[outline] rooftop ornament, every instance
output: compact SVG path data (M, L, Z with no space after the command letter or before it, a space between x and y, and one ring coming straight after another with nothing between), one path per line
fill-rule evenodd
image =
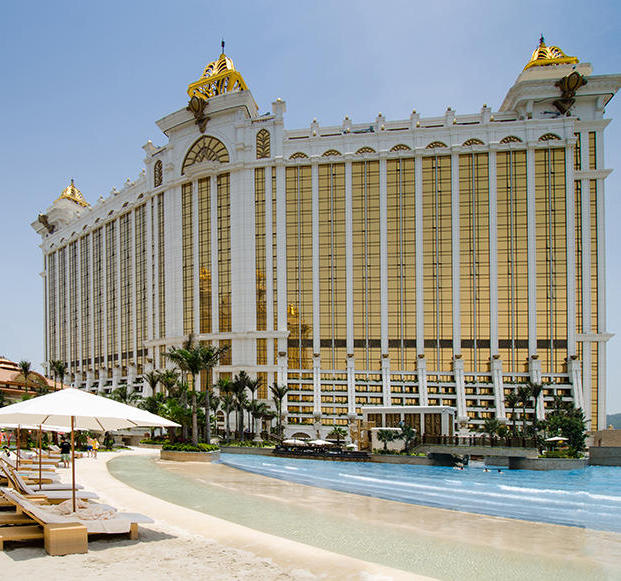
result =
M74 186L74 181L75 180L71 179L71 184L64 189L59 197L56 201L67 199L72 201L83 207L89 207L89 205L78 188Z
M546 46L543 35L540 38L538 46L533 53L530 60L523 69L526 70L535 66L545 66L565 64L575 64L579 63L578 57L568 56L557 46Z

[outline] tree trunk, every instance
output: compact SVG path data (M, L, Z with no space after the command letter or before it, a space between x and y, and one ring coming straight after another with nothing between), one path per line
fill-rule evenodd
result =
M210 424L210 397L209 390L206 386L205 406L206 422L206 444L210 444L211 433Z
M191 400L192 424L192 443L196 446L198 443L198 436L197 413L197 400L196 391L192 389Z
M226 435L227 441L230 441L230 411L227 411L226 414Z

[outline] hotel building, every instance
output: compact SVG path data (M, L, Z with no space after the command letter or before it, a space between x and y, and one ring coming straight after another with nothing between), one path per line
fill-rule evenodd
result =
M145 166L138 177L90 206L72 182L32 226L42 236L46 361L60 359L68 365L70 383L89 390L107 391L123 383L148 393L141 374L167 365L162 353L192 333L202 342L231 347L214 370L211 380L243 370L264 380L260 398L268 399L268 384L287 384L288 433L326 434L334 424L346 425L376 406L451 408L460 427L475 429L488 417L508 418L504 396L529 380L544 384L538 412L541 416L557 394L584 410L592 430L605 427L606 341L604 185L610 170L604 167L605 106L621 85L621 75L592 75L592 66L541 42L496 111L485 105L478 112L463 115L450 108L438 117L424 117L415 111L400 121L382 116L359 124L346 117L340 125L285 129L286 102L276 98L269 113L261 114L243 78L223 52L188 89L189 104L156 122L166 138L164 145L144 144Z

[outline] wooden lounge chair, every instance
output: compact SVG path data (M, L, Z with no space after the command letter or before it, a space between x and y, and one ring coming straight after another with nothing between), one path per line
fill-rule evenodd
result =
M46 552L51 555L60 555L80 553L86 553L88 549L88 534L128 534L132 540L138 540L138 524L153 522L150 518L143 515L130 513L117 513L113 518L88 520L80 517L79 513L67 516L63 516L50 511L49 507L33 502L13 490L4 488L0 490L6 499L15 506L16 512L6 517L8 521L12 519L17 520L8 526L3 526L0 520L0 551L5 541L23 541L43 538Z
M63 490L38 490L38 486L32 487L15 471L9 466L4 463L0 463L0 473L3 472L10 486L22 494L25 495L45 498L50 503L59 503L72 498L72 492L71 488ZM81 490L76 490L76 498L83 499L93 499L98 498L97 493Z

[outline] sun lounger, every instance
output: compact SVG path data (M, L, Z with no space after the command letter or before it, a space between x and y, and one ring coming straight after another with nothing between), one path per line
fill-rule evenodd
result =
M1 494L16 507L14 518L25 514L34 524L20 525L26 521L22 519L10 526L0 526L0 551L5 541L38 539L43 538L46 551L52 555L61 555L88 552L88 534L129 534L132 540L138 539L138 523L153 523L152 519L139 514L119 513L103 508L98 517L91 511L87 514L81 514L80 510L65 516L53 511L52 507L36 504L13 490L4 488ZM41 534L37 535L37 531L34 527L38 528ZM95 505L101 509L103 505Z
M4 472L8 482L14 489L22 494L27 495L43 497L50 503L58 503L72 498L72 492L71 488L64 490L39 490L37 486L31 486L16 472L8 465L0 463L0 473ZM97 493L81 490L76 490L76 498L81 499L93 499L98 498Z

